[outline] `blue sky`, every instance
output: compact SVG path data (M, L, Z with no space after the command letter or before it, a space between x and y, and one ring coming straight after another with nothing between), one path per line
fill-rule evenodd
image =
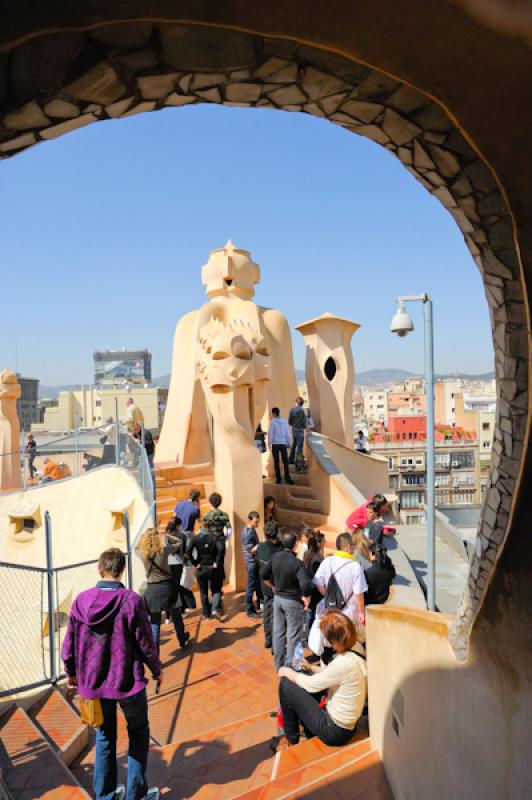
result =
M306 115L203 105L169 110L90 126L1 163L0 205L3 298L0 334L0 367L14 366L17 351L19 371L49 384L91 382L93 349L148 347L153 353L153 376L169 373L173 332L178 318L205 302L199 274L210 250L232 239L236 245L251 250L263 273L255 299L262 305L279 307L293 326L327 310L355 320L362 326L352 341L356 370L396 367L417 371L423 368L422 307L412 307L417 332L402 341L387 333L396 295L430 291L434 302L436 371L484 372L494 368L488 311L480 276L450 215L384 148L324 121ZM303 337L293 331L296 366L304 367Z

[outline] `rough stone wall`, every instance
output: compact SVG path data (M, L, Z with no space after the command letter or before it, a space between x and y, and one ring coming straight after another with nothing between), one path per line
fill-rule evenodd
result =
M466 244L482 274L492 320L499 399L491 472L469 581L452 627L452 641L458 657L465 657L469 634L507 534L524 443L528 405L528 338L525 304L510 215L493 174L443 108L423 94L377 70L330 53L286 41L270 40L226 29L145 23L107 26L84 33L58 33L31 40L0 57L0 158L7 158L41 142L53 139L99 120L123 118L144 112L201 103L303 112L323 118L385 146L446 207L462 231Z

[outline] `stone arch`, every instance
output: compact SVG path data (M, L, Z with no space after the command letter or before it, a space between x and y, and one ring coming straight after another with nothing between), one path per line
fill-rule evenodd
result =
M5 71L4 101L0 105L0 158L7 158L33 146L101 120L121 118L144 112L199 103L216 103L239 107L269 108L312 114L369 138L389 150L443 204L459 226L473 258L482 274L492 322L498 387L498 416L490 477L483 508L476 550L467 586L452 627L452 639L457 657L465 658L470 631L485 596L509 528L520 470L527 423L529 345L525 301L512 218L505 197L490 167L477 152L455 119L432 98L397 78L364 63L291 40L270 38L227 28L142 21L89 26L84 30L61 30L27 39L1 53Z

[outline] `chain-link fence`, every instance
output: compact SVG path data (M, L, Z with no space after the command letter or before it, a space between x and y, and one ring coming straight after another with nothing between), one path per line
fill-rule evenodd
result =
M78 594L94 586L99 579L97 559L76 564L57 567L51 565L51 520L46 514L45 525L47 540L47 568L0 562L0 697L5 696L41 685L53 683L63 674L61 650L72 605ZM131 588L131 549L129 533L129 523L126 518L127 543L126 566L123 582ZM148 514L142 527L148 523Z
M8 693L15 687L21 689L45 683L51 677L45 643L47 632L47 570L0 562L0 695Z

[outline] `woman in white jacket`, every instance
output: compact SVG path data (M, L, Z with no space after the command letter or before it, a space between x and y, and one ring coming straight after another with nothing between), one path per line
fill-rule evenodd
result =
M279 689L280 706L284 722L284 732L289 745L298 744L301 724L308 737L316 736L329 746L342 746L350 740L365 705L367 686L367 674L365 662L353 649L356 643L356 629L352 621L340 611L330 609L321 620L320 627L325 638L335 652L333 660L324 668L303 662L303 666L313 674L305 674L283 666L278 673L281 679ZM324 708L320 702L325 692L329 694Z

